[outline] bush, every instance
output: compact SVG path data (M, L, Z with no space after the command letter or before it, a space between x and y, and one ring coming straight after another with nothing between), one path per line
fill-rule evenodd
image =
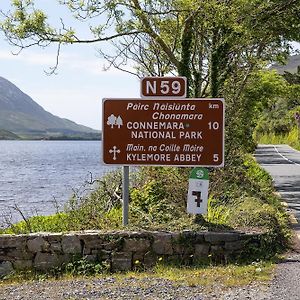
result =
M186 203L189 168L153 167L138 168L131 174L130 203L129 229L171 230L175 231L184 229L193 230L241 229L265 231L269 233L268 238L276 250L281 245L287 242L289 235L287 216L281 207L272 185L272 179L255 161L251 155L238 155L231 158L223 169L211 170L210 187L210 196L207 215L195 217L186 213ZM21 222L11 227L8 231L16 233L36 231L60 231L94 229L122 229L121 188L121 175L119 171L114 171L99 180L97 189L87 197L73 197L69 202L64 213L46 217L33 217L25 222Z

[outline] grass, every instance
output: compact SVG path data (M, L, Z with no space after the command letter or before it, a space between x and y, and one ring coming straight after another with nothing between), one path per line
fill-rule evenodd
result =
M100 278L112 277L116 279L119 285L128 279L136 279L138 283L145 278L155 280L164 279L168 280L177 285L190 286L197 286L210 287L214 285L221 285L225 287L236 287L245 286L255 282L267 282L271 280L274 272L275 265L273 261L259 261L254 263L246 265L229 264L224 266L204 265L189 267L179 267L172 265L167 265L159 261L156 266L150 271L140 271L110 274L104 271L96 274L87 274L83 277L81 273L80 274L72 272L57 272L43 273L43 274L32 271L28 272L21 272L10 276L0 282L1 285L21 283L25 281L65 280L88 279L97 277Z
M253 282L269 281L271 279L274 269L274 265L270 262L261 262L248 265L236 265L218 266L196 267L192 267L178 268L170 266L157 265L154 271L154 277L162 278L190 286L195 286L199 285L208 286L215 284L218 284L230 287L247 285Z
M274 135L276 134L272 133L262 135L258 135L255 137L258 144L287 144L298 150L300 150L300 130L296 127L294 127L288 134Z

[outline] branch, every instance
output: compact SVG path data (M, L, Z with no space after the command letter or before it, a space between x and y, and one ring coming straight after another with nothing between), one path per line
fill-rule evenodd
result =
M165 42L153 29L147 17L141 8L141 7L138 0L132 0L133 4L134 2L137 17L138 17L144 26L144 32L149 34L160 46L166 54L172 63L178 68L179 68L180 64L178 60L175 56L174 54Z
M32 229L29 221L25 216L22 211L18 206L17 204L13 204L15 205L11 206L11 208L18 212L21 216L24 221L29 232L32 232Z

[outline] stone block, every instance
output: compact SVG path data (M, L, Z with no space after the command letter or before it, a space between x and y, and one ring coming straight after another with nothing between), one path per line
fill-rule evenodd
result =
M123 246L124 239L122 238L115 238L109 241L103 241L103 249L109 251L116 251L116 252L121 250Z
M0 249L3 248L3 249L8 248L14 248L21 249L25 247L26 242L27 238L26 236L22 236L16 235L17 236L9 235L0 235Z
M212 245L211 248L211 253L217 255L223 254L224 252L224 248L222 246L218 245Z
M172 235L169 233L158 233L154 235L154 242L153 240L152 248L155 253L159 255L171 255L173 254L172 239Z
M0 263L0 278L10 274L14 272L13 264L9 261L5 261Z
M99 250L101 251L93 250L96 252L93 254L97 254L98 259L102 261L106 260L110 260L111 256L111 252L109 251L103 250Z
M133 231L128 233L128 238L144 239L148 239L148 241L151 237L151 233L147 231Z
M85 242L84 241L83 252L87 254L92 252L92 250L99 250L103 249L103 241L99 239L94 239L96 240L91 240L87 242Z
M34 256L34 254L29 252L24 248L25 249L8 249L8 251L6 253L6 257L10 258L9 260L15 259L13 260L24 259L32 259Z
M78 234L78 238L82 241L83 241L85 247L87 247L93 249L101 249L102 247L103 240L100 238L99 234L93 233L80 233L82 234Z
M97 261L97 255L85 255L84 257L86 261L93 263Z
M46 236L45 237L45 238L50 244L61 243L62 238L63 234L61 233L52 233Z
M204 242L205 241L204 234L205 233L196 233L194 237L194 240L195 244L199 244Z
M225 250L230 251L235 251L242 250L245 242L241 240L237 241L231 242L226 242L225 245Z
M115 271L128 271L132 269L132 255L131 253L121 252L116 252L112 253L112 261L111 259L112 265L112 270Z
M81 243L79 239L76 235L66 235L62 237L62 243L61 241L62 249L63 253L68 254L81 254L83 249L82 248Z
M32 260L15 260L14 262L13 260L13 265L14 269L18 270L22 270L31 269L33 267L33 263Z
M151 267L155 265L158 261L158 258L156 254L150 251L148 252L144 255L144 259L143 261L145 266L147 266Z
M137 261L141 263L142 263L144 259L144 255L146 254L142 253L133 253L133 257L132 258L133 264L136 264Z
M240 236L240 234L239 233L229 232L208 232L204 234L204 237L205 241L215 245L222 244L223 244L226 242L230 242L239 240Z
M210 245L208 244L196 244L195 247L194 257L197 259L202 258L207 258L209 253L210 247Z
M61 253L62 251L62 247L61 242L51 242L50 244L49 251L52 252L56 252Z
M45 252L49 251L50 244L43 238L43 237L40 236L30 239L27 240L27 247L30 252L35 253L44 251Z
M33 266L37 269L42 270L48 270L52 268L57 267L61 265L61 260L57 254L45 253L38 252L34 260Z
M144 253L150 250L150 241L147 239L126 239L124 240L123 251L126 252L131 252Z

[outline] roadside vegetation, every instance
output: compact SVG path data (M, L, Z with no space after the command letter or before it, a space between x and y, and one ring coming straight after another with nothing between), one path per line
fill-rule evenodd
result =
M149 286L149 280L155 280L165 279L171 281L173 284L193 287L197 286L201 286L209 290L213 287L219 286L223 289L234 287L240 287L248 285L254 282L266 283L270 281L274 270L274 264L270 261L266 262L258 261L251 264L245 265L230 264L225 266L218 266L211 264L204 265L179 267L174 265L169 265L159 260L152 270L144 270L138 269L134 272L130 272L110 274L100 265L90 263L85 260L72 262L55 269L48 273L31 270L16 273L6 276L5 280L2 284L8 284L23 283L27 281L64 280L96 278L114 278L114 284L121 286L128 283L125 281L131 278L131 284L135 284L141 286L143 279L147 278L147 283ZM136 279L133 283L132 279Z
M256 141L263 144L288 144L296 149L300 150L300 114L297 120L297 116L300 112L300 65L296 74L286 71L281 75L273 71L266 71L257 77L253 87L248 90L250 94L260 94L264 100L262 103L262 110L258 118L254 134Z
M143 167L131 173L129 230L163 230L178 231L186 229L193 230L238 230L265 232L266 248L259 251L261 256L270 257L285 247L290 235L287 216L280 204L280 200L274 192L271 178L254 160L250 154L241 157L231 165L219 170L211 170L211 177L209 205L207 215L195 217L186 213L186 198L189 168L157 167ZM34 232L61 232L94 229L106 230L123 229L122 222L121 193L121 171L114 171L105 176L97 182L98 187L90 195L79 197L73 196L66 205L64 211L50 216L38 216L32 217L11 226L1 232L16 234Z
M225 168L210 169L210 197L207 215L194 217L186 213L186 198L189 168L142 167L132 172L130 195L130 229L169 230L230 230L235 229L266 232L265 246L258 250L260 256L269 257L286 246L290 235L287 215L280 205L280 199L275 195L270 176L258 166L251 156L258 141L262 141L269 134L287 134L293 130L293 113L299 109L299 84L294 82L294 75L279 76L275 71L268 71L266 66L276 61L284 61L292 52L290 41L300 41L299 28L299 1L285 1L240 0L229 2L216 0L194 1L134 1L99 1L102 5L88 1L63 1L77 19L86 21L92 17L95 25L100 14L110 19L104 24L91 26L86 30L91 34L85 37L76 36L76 28L68 27L61 21L63 28L54 28L48 21L47 14L35 7L34 1L13 1L12 9L5 14L0 26L10 42L23 48L35 45L44 46L53 43L58 43L57 58L59 62L60 45L69 44L111 41L115 51L108 53L100 50L99 54L107 60L109 66L140 76L163 76L173 74L186 77L188 81L188 97L225 98L226 109ZM62 231L92 229L121 229L121 176L119 172L114 172L99 180L97 189L88 196L72 197L63 211L52 216L37 216L12 225L2 232L8 233L21 233L41 231Z

